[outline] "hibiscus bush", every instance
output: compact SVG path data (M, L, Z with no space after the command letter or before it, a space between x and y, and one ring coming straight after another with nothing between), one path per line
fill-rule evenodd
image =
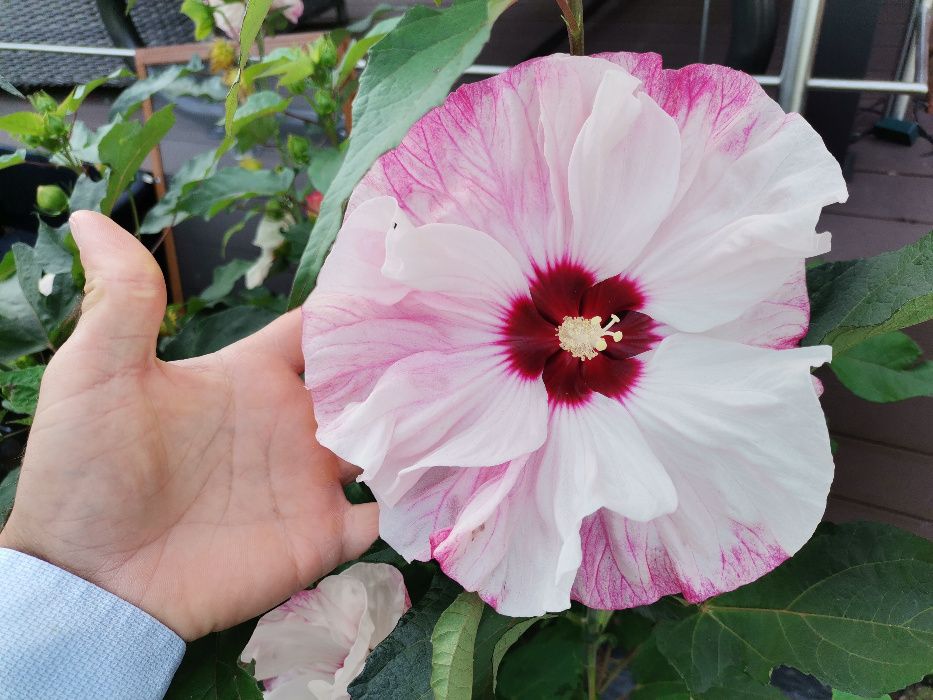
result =
M197 59L133 83L115 100L111 122L93 131L74 118L84 99L108 78L79 87L62 100L34 93L30 109L0 118L0 128L24 143L0 167L19 167L30 148L76 174L72 189L38 191L39 230L36 245L17 244L0 263L0 382L3 441L27 431L44 365L70 332L84 277L67 224L56 227L53 216L83 207L109 213L174 120L171 102L142 123L133 116L147 96L191 94L225 103L225 137L215 150L195 155L172 179L166 196L136 222L136 232L157 247L163 227L232 210L241 214L228 236L252 226L258 257L224 263L207 289L166 310L159 356L168 361L210 352L257 329L287 309L303 305L306 374L323 445L363 470L347 498L381 503L380 539L369 551L261 618L192 643L168 697L268 698L780 698L779 680L808 673L837 698L884 698L933 673L933 545L920 537L879 523L820 524L833 474L831 444L812 370L825 363L860 398L881 403L932 394L929 363L902 329L933 318L933 235L874 258L826 263L830 236L814 231L822 206L847 198L839 167L801 116L784 114L750 77L715 65L666 70L657 55L584 55L582 2L556 0L575 54L542 57L487 80L455 86L512 0L465 0L374 17L303 46L249 56L256 39L298 17L295 2L186 0L183 8L204 38L217 28L242 43L215 42L208 69ZM288 297L263 286L277 270L295 275ZM0 510L7 512L15 494L16 470L0 483Z

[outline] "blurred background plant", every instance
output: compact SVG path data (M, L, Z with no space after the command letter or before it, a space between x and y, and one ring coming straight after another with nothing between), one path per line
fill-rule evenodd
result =
M135 76L124 68L73 89L61 100L42 90L28 95L22 110L0 117L0 129L21 143L21 148L0 154L4 183L20 182L22 220L6 223L22 230L6 232L0 270L0 446L7 469L18 460L32 415L43 366L70 334L84 281L80 261L66 222L69 211L92 209L108 214L139 236L159 258L166 228L196 216L206 220L228 210L239 219L225 234L222 245L251 226L256 259L235 258L213 269L213 283L197 294L167 307L159 350L165 360L207 353L255 330L286 309L286 296L263 286L269 275L295 266L306 245L323 197L345 154L352 99L358 88L358 62L400 19L381 7L375 15L348 28L324 34L309 44L263 52L263 39L288 22L282 11L274 11L263 21L256 45L258 55L239 71L240 47L221 35L212 41L207 64L198 57L130 83L113 102L108 122L92 130L77 115L87 96L103 86ZM144 161L175 124L175 106L171 101L146 120L139 119L142 103L157 93L173 101L186 96L223 106L230 92L235 101L225 136L215 148L196 154L172 177L166 196L156 203ZM204 37L222 29L237 37L243 18L243 4L187 1L181 7ZM264 162L253 153L262 148ZM31 174L40 171L40 185Z

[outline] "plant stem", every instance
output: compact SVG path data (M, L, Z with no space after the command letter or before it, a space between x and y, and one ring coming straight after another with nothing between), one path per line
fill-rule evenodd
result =
M583 0L556 0L561 10L567 28L571 54L578 56L584 55L584 35L583 12Z
M138 239L140 235L140 218L132 191L127 191L128 198L134 224L134 234Z
M588 700L597 700L599 691L598 676L597 670L598 666L598 653L603 640L603 633L612 615L612 611L587 609L585 621L584 641L586 653L585 657L587 677L587 694Z

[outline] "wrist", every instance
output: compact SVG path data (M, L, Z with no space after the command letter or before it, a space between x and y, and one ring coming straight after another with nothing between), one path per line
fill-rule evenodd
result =
M161 606L151 604L146 599L147 586L136 585L138 578L126 573L124 567L105 562L88 562L84 556L78 557L64 555L60 552L53 552L47 547L42 546L39 539L30 537L9 521L0 533L0 548L15 551L43 561L86 581L134 606L146 613L186 641L191 641L201 635L192 631Z

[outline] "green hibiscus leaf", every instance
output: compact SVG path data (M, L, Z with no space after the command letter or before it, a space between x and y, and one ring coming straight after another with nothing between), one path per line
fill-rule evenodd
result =
M7 79L0 75L0 89L13 95L21 98L25 99L25 96L11 83Z
M0 482L0 529L6 523L13 506L20 472L20 468L17 467L8 473Z
M455 0L454 4L443 11L420 6L410 9L395 28L371 48L368 63L360 79L359 91L353 105L353 129L345 159L327 192L312 235L301 259L289 302L291 307L299 305L314 287L319 271L341 225L344 208L354 188L378 157L399 143L413 123L431 108L441 103L454 83L473 62L488 39L492 24L514 0Z
M14 152L6 155L0 156L0 170L17 165L18 165L26 161L26 149L19 149Z
M291 170L271 171L267 170L251 171L240 168L233 167L222 169L203 180L190 182L184 188L178 200L177 208L189 214L210 218L228 207L235 202L253 197L274 196L288 189L291 185L294 175Z
M110 107L109 117L112 121L122 115L125 119L136 112L145 100L162 91L171 87L181 79L197 73L204 68L202 59L198 56L194 56L187 65L175 65L167 67L142 80L137 80L120 94Z
M537 700L544 697L553 700L575 700L581 696L584 661L583 656L584 646L580 627L574 624L567 617L559 617L541 626L533 635L528 635L505 655L498 672L497 695L505 700Z
M54 349L66 321L76 305L78 293L70 275L57 275L70 269L62 260L71 256L64 248L57 232L41 224L35 249L17 242L0 262L0 362L9 363L21 356L44 350ZM50 294L46 296L40 292L39 283L45 273L56 273Z
M45 124L42 115L34 112L29 112L23 111L0 116L0 131L4 131L14 137L21 138L27 136L43 136L45 129Z
M40 290L40 281L43 275L59 265L55 257L49 257L44 247L31 248L23 243L15 243L11 248L17 274L0 281L0 362L9 362L20 356L43 350L54 350L67 334L70 318L77 304L78 293L70 274L56 274L49 294L45 295Z
M113 126L100 142L99 149L101 160L109 166L106 194L100 205L101 212L109 216L118 197L129 187L146 157L168 132L175 123L173 105L168 105L155 113L143 124L134 120L124 121Z
M21 356L50 348L46 331L22 290L18 279L15 275L0 281L0 362L10 362Z
M489 611L497 618L503 621L501 633L495 638L495 642L490 660L491 664L483 663L483 668L490 668L492 679L492 690L494 691L498 683L498 673L502 660L511 647L535 624L545 618L543 617L523 619L510 618L494 613L490 607ZM477 663L486 661L485 655L477 654ZM474 690L486 690L482 687L478 688L475 681Z
M79 109L90 94L100 87L107 83L125 78L134 77L133 73L127 69L122 67L105 76L100 77L89 82L78 86L73 89L59 105L56 112L59 116L66 116L74 113ZM111 119L117 113L111 112Z
M208 151L197 156L186 162L170 180L170 186L166 194L149 212L144 219L140 228L140 233L157 233L166 227L175 225L187 219L191 215L179 209L179 202L185 190L194 191L196 187L191 183L197 183L215 174L220 151Z
M241 79L245 68L250 58L252 47L258 37L264 21L270 9L273 0L245 0L246 4L244 17L239 37L240 43L240 50L237 77L229 89L225 103L225 130L228 135L232 135L235 112L237 108Z
M200 42L210 36L214 28L213 10L201 0L184 0L179 11L190 19L195 24L195 39Z
M279 315L267 309L252 306L239 306L214 313L197 315L188 322L177 335L171 338L161 349L161 357L165 360L177 360L201 356L214 352L259 330L276 318Z
M933 318L933 232L911 245L870 258L827 263L811 268L806 272L811 304L810 329L802 344L808 345L831 344L836 353L842 353L873 336L917 324Z
M658 648L656 637L652 634L640 647L630 663L630 667L634 676L635 686L630 696L630 700L691 700L690 692L682 678Z
M910 337L898 331L872 337L833 359L831 368L842 383L851 391L861 398L875 402L890 402L923 396L933 396L933 362L922 361L922 350Z
M322 148L311 152L311 162L307 169L308 178L314 188L322 193L327 191L340 169L342 165L346 152L344 148Z
M657 629L658 646L696 695L717 687L736 670L746 670L761 683L767 682L774 667L784 664L801 670L838 689L870 697L904 687L929 673L933 649L933 543L893 527L870 522L824 527L796 556L754 583L701 604L682 620L662 622Z
M192 297L188 302L189 313L193 313L191 306L193 302L202 307L212 306L223 300L231 294L237 282L242 278L253 264L250 260L236 259L214 268L212 276L212 283L196 297Z
M75 211L82 210L101 211L102 202L107 196L108 183L106 179L93 180L86 173L82 173L76 181L69 199L69 211Z
M343 84L351 75L353 71L369 50L398 25L402 17L392 17L380 21L374 26L362 37L351 45L344 56L338 75L338 84Z
M652 635L639 647L629 666L635 681L635 686L628 699L632 700L782 700L785 696L781 691L765 682L758 681L747 674L736 669L728 669L709 689L701 693L691 693L683 679L658 649L656 637Z
M0 396L2 396L2 405L4 409L20 414L30 416L34 416L37 403L40 383L45 369L45 365L37 365L28 368L0 371Z
M436 700L468 700L472 699L473 677L473 656L477 632L483 613L484 604L475 593L464 592L460 594L442 614L435 626L431 636L432 649L431 678L430 684Z
M867 698L842 691L834 690L832 692L832 700L891 700L890 695L887 694L871 698Z
M284 97L276 92L267 90L257 92L249 96L245 102L236 109L230 129L231 135L237 135L244 129L258 119L280 113L287 109L292 101L292 97Z
M429 590L401 619L390 635L372 651L362 672L349 686L348 693L353 700L382 700L389 698L429 699L434 697L431 685L432 664L426 662L432 655L432 634L440 618L462 591L457 584L443 576L436 576Z
M262 700L263 694L256 680L239 662L239 657L246 645L256 624L256 619L225 631L211 634L188 645L184 658L165 696L165 700L230 700Z

